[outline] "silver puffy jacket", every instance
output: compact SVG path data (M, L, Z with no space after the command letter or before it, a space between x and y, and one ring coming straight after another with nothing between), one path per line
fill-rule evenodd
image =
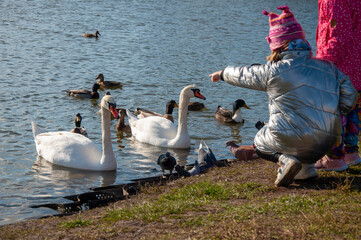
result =
M313 58L311 51L288 51L280 53L281 60L277 62L269 62L264 65L256 65L249 67L227 67L222 74L224 81L233 85L267 92L269 100L269 110L270 114L268 123L255 136L254 143L257 149L266 154L281 153L292 155L304 163L313 163L319 159L332 148L341 132L340 114L347 114L355 105L357 98L357 93L349 78L330 62Z

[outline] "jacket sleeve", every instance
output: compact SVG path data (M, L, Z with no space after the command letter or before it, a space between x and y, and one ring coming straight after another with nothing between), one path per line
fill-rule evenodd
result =
M355 105L357 101L358 97L358 93L356 89L354 87L349 77L340 71L338 71L338 75L340 80L340 90L339 109L340 107L341 114L345 115L351 111Z
M241 87L263 91L267 91L267 82L269 78L269 66L265 65L257 64L258 65L253 65L249 67L244 66L240 67L236 67L230 66L224 69L222 73L222 77L224 81L232 85Z

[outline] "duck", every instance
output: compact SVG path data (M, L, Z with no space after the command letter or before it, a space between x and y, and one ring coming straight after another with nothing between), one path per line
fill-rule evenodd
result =
M252 152L253 147L249 145L239 145L234 142L235 141L230 140L226 142L226 146L228 146L232 154L239 160L247 160L256 159L260 157L253 151Z
M164 170L169 170L169 171L171 175L174 168L177 163L176 164L176 159L172 156L171 156L169 152L164 153L166 154L161 154L158 158L157 163L161 168L164 176Z
M102 136L102 151L99 151L95 144L88 138L80 134L72 133L67 131L53 132L45 132L32 121L32 128L37 154L50 163L70 168L77 169L95 171L115 171L117 167L117 162L112 147L110 127L110 117L112 114L115 118L119 118L118 112L116 112L116 103L111 95L105 95L101 101Z
M240 99L237 99L233 104L233 110L231 110L218 106L216 111L215 114L215 118L220 121L226 123L244 123L244 119L242 117L240 112L242 107L247 108L245 109L250 109L246 104L244 100Z
M205 106L203 103L199 102L190 102L188 106L188 110L191 111L198 111L204 108Z
M100 87L100 85L96 83L94 83L92 87L92 91L84 89L70 90L68 90L66 91L69 96L77 97L82 98L95 99L99 99L99 95L98 90Z
M138 116L138 118L143 118L151 116L158 116L163 117L173 122L174 122L173 115L172 117L173 110L176 106L177 108L179 107L176 102L175 100L169 100L166 105L166 110L164 115L158 113L142 108L137 108L135 112Z
M122 86L123 85L119 82L113 81L104 81L104 76L101 72L95 79L98 79L98 82L97 83L101 86L99 87L106 88L121 88Z
M117 131L119 131L127 133L131 133L131 130L129 125L124 123L124 119L126 115L127 117L126 111L127 110L123 108L119 108L118 110L117 108L119 115L119 119L117 124L115 128L116 128Z
M102 36L101 35L97 29L95 32L95 34L89 33L83 33L82 36L88 38L96 38L97 40L98 36Z
M255 127L259 130L262 128L264 128L262 127L266 125L266 122L265 121L261 122L262 121L257 121L255 125Z
M86 129L83 127L81 127L82 115L81 117L80 113L78 113L76 114L75 123L75 128L74 128L69 132L76 133L86 136L84 137L88 137L88 135Z
M161 147L175 148L182 149L186 149L190 148L190 137L188 133L187 123L188 105L191 97L196 97L205 100L206 98L201 94L199 89L194 85L190 85L183 88L180 94L179 100L179 104L178 127L172 122L162 117L155 116L139 119L127 109L127 113L133 137L136 140L145 143Z

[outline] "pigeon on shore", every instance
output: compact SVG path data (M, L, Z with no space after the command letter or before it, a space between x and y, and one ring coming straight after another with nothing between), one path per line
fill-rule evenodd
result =
M169 152L164 153L166 154L161 154L158 159L157 162L157 163L161 168L164 176L164 171L167 170L171 171L170 172L171 175L176 163L176 159L172 156L171 156Z

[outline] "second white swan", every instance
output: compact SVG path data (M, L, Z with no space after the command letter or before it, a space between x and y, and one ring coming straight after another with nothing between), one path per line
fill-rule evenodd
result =
M182 89L179 99L179 105L178 128L174 123L169 120L159 116L155 116L139 119L127 109L127 113L128 115L133 137L137 140L141 142L146 143L153 145L162 147L177 148L190 148L190 137L188 133L187 124L187 118L188 108L189 102L191 97L197 97L205 100L206 99L200 92L200 90L193 85L190 85Z

